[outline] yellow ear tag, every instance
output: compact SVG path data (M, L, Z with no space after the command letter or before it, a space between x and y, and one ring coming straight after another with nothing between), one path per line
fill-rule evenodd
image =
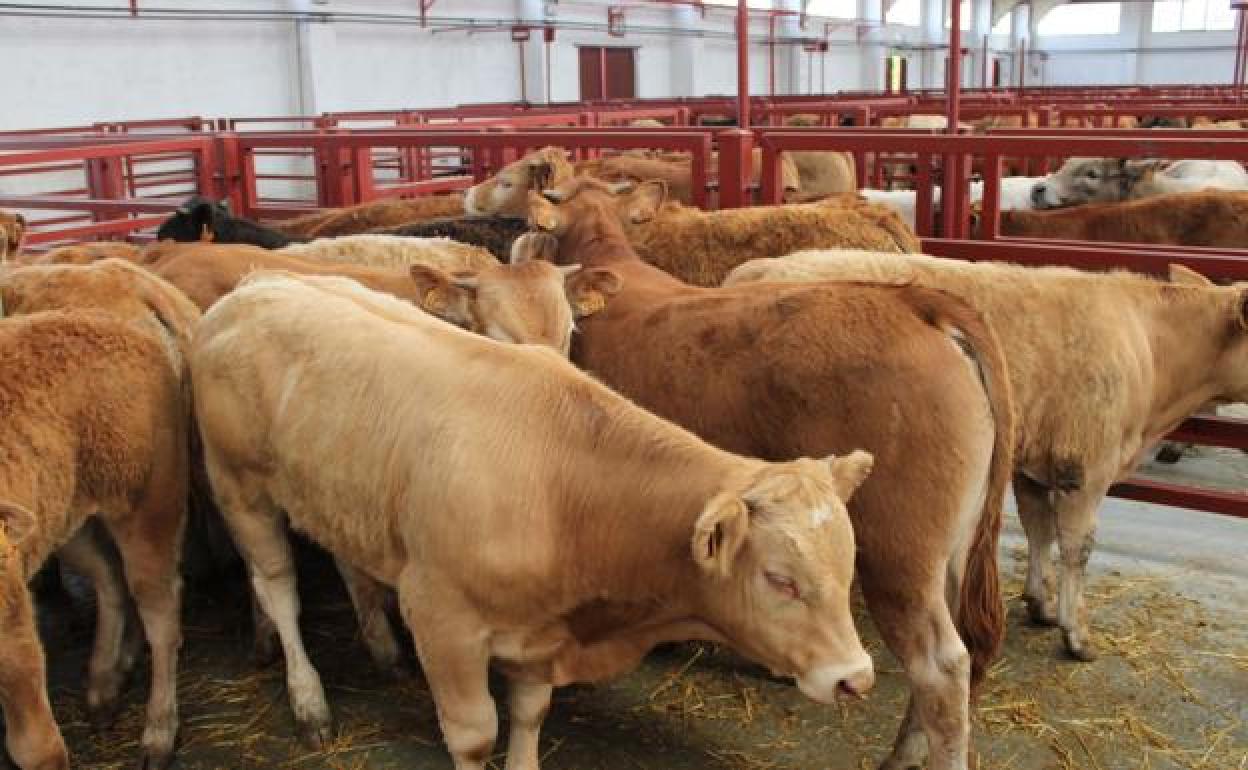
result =
M581 297L577 303L577 308L579 315L583 317L592 315L602 310L606 307L606 301L602 294L597 292L592 292Z

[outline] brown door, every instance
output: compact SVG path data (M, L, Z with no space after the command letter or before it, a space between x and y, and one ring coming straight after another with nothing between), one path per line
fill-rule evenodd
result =
M585 46L579 48L580 93L582 101L610 99L630 99L636 97L635 78L635 49L618 47L593 47Z

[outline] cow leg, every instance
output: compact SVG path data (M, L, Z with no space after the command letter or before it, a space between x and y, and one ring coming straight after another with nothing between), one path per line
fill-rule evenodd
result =
M58 551L63 563L90 581L96 593L97 615L93 652L89 664L87 705L92 723L99 727L111 724L116 715L119 697L128 671L137 656L131 655L127 662L124 647L128 635L132 641L138 638L133 629L127 634L128 598L122 577L111 555L105 550L108 546L98 540L94 524L89 521Z
M256 602L276 628L286 662L288 691L297 728L304 743L319 750L331 740L331 716L319 675L307 655L298 625L299 606L294 559L283 516L267 497L223 466L211 451L205 451L205 458L209 476L222 516L246 565Z
M429 576L408 567L401 574L397 585L402 615L413 636L415 647L436 705L442 732L456 770L484 770L495 743L498 729L496 707L488 688L488 667L489 663L488 632L467 602L457 601L458 591L454 587L438 584Z
M1095 543L1095 516L1097 506L1109 487L1105 485L1086 485L1080 489L1056 495L1058 542L1062 568L1059 579L1058 620L1066 649L1075 659L1087 662L1094 660L1097 656L1088 625L1084 594L1087 564Z
M146 724L141 743L141 768L164 768L172 760L178 725L176 688L177 662L181 639L180 627L182 583L178 565L185 522L186 490L182 488L166 496L152 495L130 517L105 519L120 553L128 585L139 614L151 652L151 680Z
M1032 624L1046 626L1057 626L1057 614L1054 603L1054 567L1052 559L1052 547L1056 537L1056 523L1057 515L1050 504L1050 491L1022 474L1015 474L1013 485L1020 519L1028 541L1028 564L1024 592L1024 598Z
M539 748L540 728L549 709L553 688L550 684L530 682L512 678L510 682L510 733L505 770L539 770Z
M922 767L926 757L930 770L966 770L968 766L970 657L957 632L941 584L912 583L907 589L897 585L870 585L864 579L863 588L871 613L886 643L901 661L911 683L912 691L910 703L892 753L881 765L881 770L908 770Z
M383 672L393 676L398 676L400 654L397 640L385 610L385 603L388 587L335 556L336 566L345 584L359 622L363 640L377 668Z
M261 605L253 587L249 592L251 611L253 623L253 659L257 666L266 667L277 661L280 646L276 627Z
M25 586L16 580L14 585L0 585L0 624L4 629L4 640L0 648L0 711L3 715L5 727L5 746L9 756L21 770L69 770L68 754L48 701L44 653L35 629L31 598Z

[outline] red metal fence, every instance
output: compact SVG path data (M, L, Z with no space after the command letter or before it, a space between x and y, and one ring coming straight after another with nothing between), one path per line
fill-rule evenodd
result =
M230 199L236 210L254 216L281 216L319 206L342 206L386 196L409 196L463 189L531 148L559 144L581 158L605 151L651 149L690 153L695 198L704 205L718 186L720 207L779 200L779 152L834 149L853 153L864 181L882 164L904 157L915 164L917 226L928 253L952 257L1162 272L1170 262L1180 262L1214 278L1248 281L1248 252L1142 244L1076 243L1000 237L997 195L1005 159L1025 159L1040 167L1069 156L1211 158L1248 162L1248 146L1235 131L1185 132L1035 128L998 130L986 136L881 129L871 124L887 114L936 113L919 93L898 101L895 97L755 103L754 109L768 126L750 131L696 127L699 115L729 112L729 100L640 104L607 110L535 109L512 106L455 112L409 111L230 119L211 123L195 118L0 134L0 185L23 188L0 195L0 206L36 213L29 241L37 246L90 238L143 237L193 191ZM1066 116L1163 115L1248 118L1248 111L1227 105L1227 96L1215 89L1193 89L1186 97L1202 103L1164 107L1156 103L1162 90L1141 91L1132 104L1088 106L1094 91L1054 91L1045 95L1049 125ZM1117 495L1248 517L1248 495L1133 481L1114 489ZM1248 422L1202 418L1187 421L1175 436L1200 443L1248 449ZM967 92L967 116L1024 116L1038 103L1004 92ZM980 232L969 232L969 180L973 170L982 175L985 188ZM801 111L821 115L826 126L799 130L774 125ZM750 150L762 148L761 188L752 190ZM661 120L665 129L640 129L625 125L641 117ZM943 186L942 220L937 224L932 189ZM833 129L845 115L862 127Z

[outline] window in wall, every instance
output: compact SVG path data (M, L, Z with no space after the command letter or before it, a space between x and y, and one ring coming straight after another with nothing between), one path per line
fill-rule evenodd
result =
M1161 32L1230 30L1235 28L1236 12L1230 8L1229 0L1156 0L1153 5L1152 31Z
M967 32L970 28L971 14L970 0L961 0L960 17L960 29ZM947 30L951 27L952 19L951 3L946 2L944 26Z
M1121 3L1084 3L1060 5L1040 19L1037 30L1039 36L1089 35L1106 35L1117 34L1120 29Z
M885 16L886 24L891 24L911 26L919 26L921 17L920 0L896 0Z
M807 15L852 19L858 18L857 0L809 0L806 9Z
M1012 13L1005 13L1002 17L993 27L991 31L991 35L1002 36L1009 36L1012 32Z

